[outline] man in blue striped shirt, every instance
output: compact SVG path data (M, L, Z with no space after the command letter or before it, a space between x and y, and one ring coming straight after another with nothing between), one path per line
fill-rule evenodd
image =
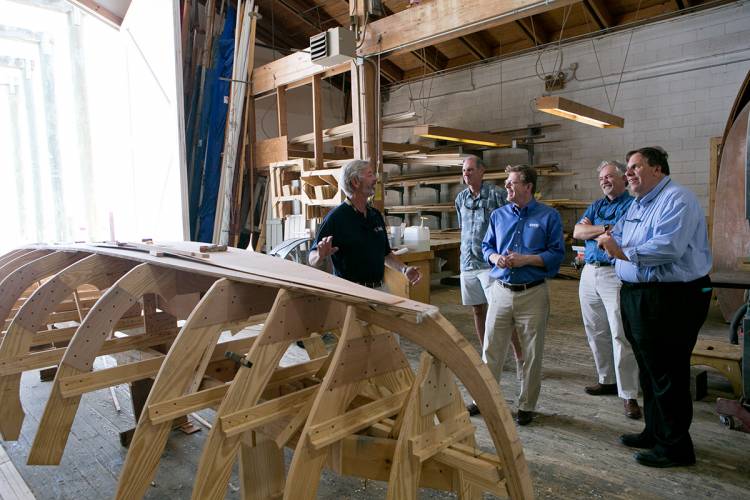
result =
M625 446L647 449L635 454L634 459L642 465L654 467L669 467L695 464L695 454L689 431L692 418L692 402L689 389L689 371L690 357L700 329L707 315L711 296L709 273L712 265L704 213L694 193L671 180L667 153L659 147L646 147L628 153L627 176L631 191L636 197L624 217L614 228L598 238L600 247L616 259L616 273L623 282L621 292L621 307L626 335L632 346L638 363L644 400L645 428L640 434L624 434L619 438Z
M509 176L505 183L508 203L491 214L489 226L482 245L484 259L493 266L490 275L496 280L492 286L483 347L483 359L499 382L513 327L519 334L523 351L523 369L516 421L520 425L527 425L532 421L540 390L544 339L549 310L549 295L546 279L557 274L564 255L563 233L560 214L555 210L534 200L538 176L532 167L521 165L506 168Z

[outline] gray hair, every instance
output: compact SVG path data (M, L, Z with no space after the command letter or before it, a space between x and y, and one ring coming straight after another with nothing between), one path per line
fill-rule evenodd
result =
M613 160L603 160L599 165L596 170L598 174L607 166L614 166L618 175L625 175L625 171L626 169L624 165L620 162Z
M352 160L344 166L341 173L340 188L343 190L347 197L351 197L355 191L352 182L355 178L361 181L362 177L362 172L367 168L371 166L369 161L363 160Z
M462 165L466 166L467 161L474 160L477 168L487 169L485 163L481 157L474 155L466 155L468 156L464 157Z

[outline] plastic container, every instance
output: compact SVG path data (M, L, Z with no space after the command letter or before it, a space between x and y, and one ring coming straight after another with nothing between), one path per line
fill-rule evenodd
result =
M410 226L405 228L403 235L403 241L410 251L420 252L423 251L429 251L430 245L430 234L429 227L424 227L424 220L423 218L420 226Z

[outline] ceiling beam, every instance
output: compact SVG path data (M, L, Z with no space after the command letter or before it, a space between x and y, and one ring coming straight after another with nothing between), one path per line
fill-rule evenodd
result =
M489 2L485 0L433 0L370 23L362 45L358 50L358 55L363 56L378 54L397 54L436 44L514 21L532 15L567 6L578 2L581 0L496 0Z
M271 30L270 21L259 19L256 23L256 37L263 42L272 46L287 50L298 49L302 46L299 41L294 40L279 32L279 30Z
M534 45L541 45L547 42L548 36L542 27L533 23L533 16L529 16L529 18L521 19L515 21L515 25L519 28L530 42Z
M388 81L394 83L404 80L404 71L397 65L391 61L384 59L380 61L380 75Z
M606 29L613 26L614 22L611 14L602 0L584 0L583 4L586 10L599 27L599 29Z
M424 64L428 68L432 71L439 71L446 68L447 64L447 57L434 46L428 46L412 52L412 54Z
M272 6L277 4L299 21L315 34L323 30L323 29L310 19L312 16L306 16L301 13L304 9L300 10L288 0L277 0L271 4ZM321 16L321 24L323 20L323 16ZM324 11L324 16L327 16Z
M482 33L473 33L459 38L459 40L477 60L483 60L492 57L492 49L485 41L481 34Z

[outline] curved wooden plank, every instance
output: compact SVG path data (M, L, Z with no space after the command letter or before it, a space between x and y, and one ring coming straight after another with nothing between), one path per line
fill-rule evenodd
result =
M52 252L51 250L41 249L34 249L15 255L5 263L0 266L0 288L6 278L12 273L27 264ZM4 321L8 316L8 311L6 314L0 317L0 321ZM1 325L5 323L0 323Z
M20 249L15 249L8 252L0 256L0 267L4 266L8 262L21 255L28 252L30 250L22 248L18 248Z
M152 294L169 300L181 291L190 292L206 290L192 285L201 284L195 276L172 269L148 264L141 264L129 271L110 287L101 297L81 324L73 337L60 365L42 418L29 455L28 464L51 465L59 463L80 401L80 395L65 399L60 392L61 379L92 371L94 361L111 332L113 325L142 297L147 294ZM158 336L158 332L148 332L148 318L146 318L147 334Z
M508 491L511 498L533 498L533 490L527 462L510 413L501 394L497 382L470 343L443 317L429 318L421 323L415 324L400 318L376 313L363 308L358 308L358 318L397 333L427 350L436 358L444 362L464 385L479 407L504 468Z
M196 390L205 370L201 362L214 348L221 332L227 323L237 322L270 310L278 290L255 285L243 284L220 278L209 290L188 318L163 363L146 402L146 409L154 404L173 399ZM172 425L171 421L155 423L150 420L148 411L143 411L129 449L118 483L116 498L141 498L146 492L154 475Z
M9 273L0 283L0 318L7 318L18 298L34 283L57 273L74 262L90 254L79 252L55 252L36 259L21 266Z
M282 290L278 295L260 336L245 358L252 363L252 368L240 368L217 413L217 419L254 406L259 400L280 360L292 341L308 337L313 333L339 329L343 322L343 306L337 302L308 295L302 295ZM241 435L226 437L219 426L214 425L204 446L200 461L192 496L196 500L220 499L224 497L232 467L241 443Z
M0 318L6 318L19 297L34 283L56 273L87 255L80 252L54 252L37 258L18 267L7 275L0 285ZM37 297L26 302L18 311L0 345L0 368L5 362L29 352L32 334L40 328L32 330L23 327L38 318L46 321L48 314L42 314L45 309L50 312L55 310L54 306L43 300L38 288L31 297ZM20 373L0 377L0 399L3 403L0 407L0 435L5 440L17 440L25 416L21 405L19 392L20 382Z
M715 199L712 241L713 269L717 272L732 272L738 269L739 259L750 254L750 227L745 217L745 166L748 159L747 143L748 123L750 119L750 102L738 115L725 138L721 159ZM729 321L737 309L744 303L742 290L718 288L717 293L720 308L725 319Z

